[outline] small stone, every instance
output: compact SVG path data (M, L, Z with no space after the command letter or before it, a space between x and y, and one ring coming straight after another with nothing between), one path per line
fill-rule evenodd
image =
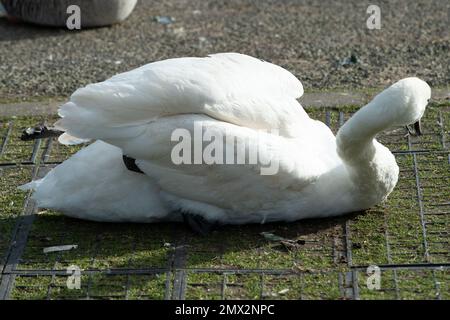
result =
M155 18L157 22L164 25L168 25L173 23L175 22L175 18L168 16L156 16Z

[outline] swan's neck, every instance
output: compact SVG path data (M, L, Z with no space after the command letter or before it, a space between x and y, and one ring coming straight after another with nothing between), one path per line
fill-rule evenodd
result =
M366 157L375 151L372 147L372 143L376 135L380 132L393 126L394 122L388 108L376 105L373 101L355 113L351 119L345 123L343 127L339 130L337 138L341 145L338 147L345 157L347 156L351 156L351 158L359 157ZM352 150L359 151L358 153L352 152ZM364 150L364 154L360 153Z
M375 140L376 134L394 125L394 122L385 108L376 105L372 102L360 109L339 131L336 139L337 145L337 151L345 166L348 172L353 185L360 191L367 194L369 198L377 198L372 201L378 201L386 196L391 192L397 181L398 173L398 167L394 157L388 149Z

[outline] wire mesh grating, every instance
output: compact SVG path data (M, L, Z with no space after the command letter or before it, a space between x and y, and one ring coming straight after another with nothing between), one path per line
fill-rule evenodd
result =
M432 107L424 116L425 137L419 139L408 137L404 128L397 128L381 135L378 139L393 151L401 168L399 182L386 204L374 208L363 214L358 213L332 219L303 221L290 224L231 226L212 233L207 239L194 235L182 225L164 224L141 225L133 224L102 224L71 219L51 211L37 212L29 196L15 190L16 186L27 181L32 177L39 177L79 149L63 147L51 139L34 142L18 141L22 128L41 122L55 120L39 118L0 119L0 177L2 185L0 254L1 270L0 298L73 299L187 299L211 298L216 299L293 299L422 298L437 299L448 298L449 268L448 223L449 206L450 156L447 146L449 126L449 107ZM311 116L324 121L335 132L352 114L352 110L311 109ZM381 266L382 290L368 290L366 284L366 267L373 264ZM68 275L66 268L74 263L82 269L81 290L69 290L66 285ZM294 247L288 248L281 244L268 241L261 234L264 230L297 242ZM77 244L76 250L44 254L43 247Z

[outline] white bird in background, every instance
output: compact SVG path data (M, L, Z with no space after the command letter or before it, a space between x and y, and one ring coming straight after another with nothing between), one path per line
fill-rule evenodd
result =
M34 189L38 206L58 210L72 217L99 221L120 222L186 221L197 231L204 232L213 224L233 224L256 223L334 216L369 208L385 200L397 183L399 169L391 152L375 140L376 134L393 126L414 124L420 134L419 121L430 98L431 88L419 78L407 78L399 81L378 95L346 122L335 137L329 128L321 122L311 119L296 100L303 94L302 84L291 73L276 65L245 55L234 53L221 53L202 58L176 58L152 63L77 90L59 110L60 119L55 126L64 131L58 141L68 144L97 140L52 170L42 179L28 183L22 189ZM204 132L236 138L236 149L241 147L248 151L255 146L262 147L262 157L278 163L278 171L272 175L261 175L262 164L175 164L170 154L178 141L171 141L172 132L180 128L195 136L194 125L202 125Z

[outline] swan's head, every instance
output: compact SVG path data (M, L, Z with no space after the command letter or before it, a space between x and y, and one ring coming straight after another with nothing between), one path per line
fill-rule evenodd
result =
M424 81L415 77L411 77L400 80L376 96L372 102L382 108L382 112L384 116L388 116L392 121L394 125L405 125L407 126L413 124L417 134L421 135L420 120L431 97L431 87Z

